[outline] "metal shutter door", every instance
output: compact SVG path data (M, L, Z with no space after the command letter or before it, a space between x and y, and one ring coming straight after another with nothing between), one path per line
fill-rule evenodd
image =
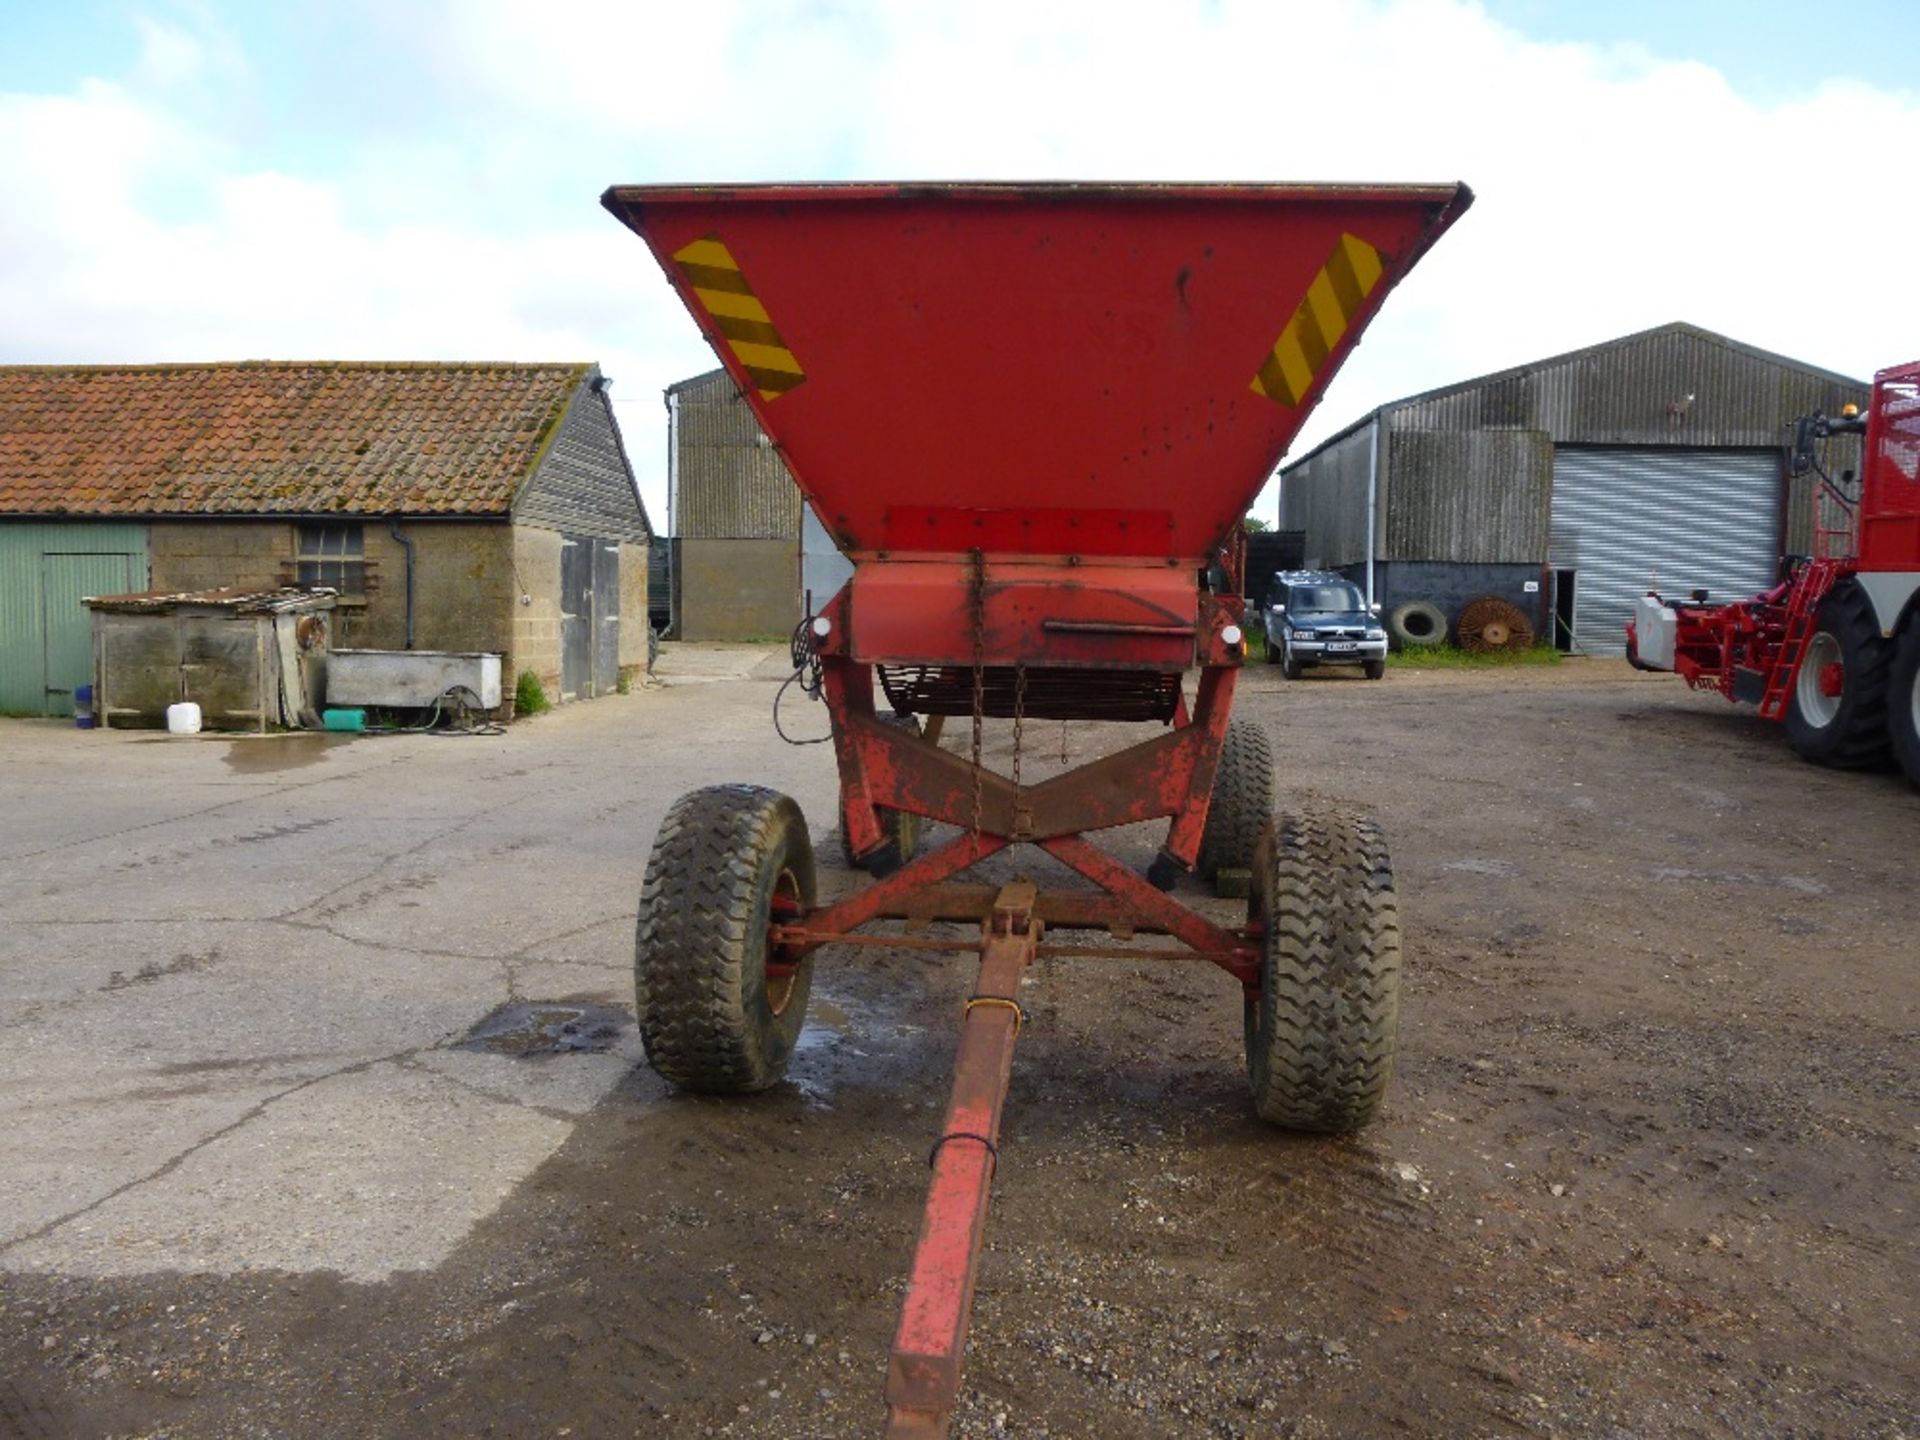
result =
M1624 654L1624 628L1635 600L1651 588L1675 596L1703 587L1718 601L1746 596L1772 585L1777 572L1782 483L1780 454L1771 450L1720 450L1556 448L1553 475L1550 554L1552 567L1576 570L1574 644L1583 654Z

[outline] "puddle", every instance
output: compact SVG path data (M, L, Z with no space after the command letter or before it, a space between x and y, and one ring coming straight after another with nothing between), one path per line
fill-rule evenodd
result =
M521 1057L574 1053L596 1053L608 1050L633 1023L625 1012L611 1006L566 1002L528 1001L503 1005L478 1022L458 1048Z
M351 737L313 732L290 733L248 737L230 741L224 760L236 772L247 774L279 772L303 767L320 762L334 745L348 742Z

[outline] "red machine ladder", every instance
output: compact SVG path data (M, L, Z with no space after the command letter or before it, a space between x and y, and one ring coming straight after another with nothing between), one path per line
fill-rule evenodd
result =
M1817 608L1832 587L1839 565L1833 560L1816 558L1808 562L1791 592L1781 647L1769 672L1759 711L1761 718L1776 721L1783 717L1789 695L1795 681Z

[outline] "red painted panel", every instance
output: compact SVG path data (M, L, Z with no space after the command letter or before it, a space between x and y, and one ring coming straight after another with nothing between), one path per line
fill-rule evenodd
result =
M1198 563L1244 512L1386 295L1472 198L1463 186L860 186L610 189L602 203L647 240L843 549L870 552L887 547L889 509L960 506L992 512L1046 508L1173 513L1168 531L1143 530L1131 555ZM1251 383L1347 235L1376 251L1381 271L1330 344L1312 357L1313 381L1291 405L1254 391ZM761 360L805 372L770 391L755 387L724 335L748 336ZM696 282L744 290L750 320L719 318L695 296ZM717 240L731 269L690 269L672 257L705 239ZM1009 546L1034 554L1059 551L1057 535Z
M1032 507L1000 510L953 506L890 505L884 515L881 547L892 553L932 552L949 554L979 549L988 552L1090 556L1123 556L1172 553L1174 518L1170 510L1131 511L1089 508Z
M983 590L983 663L1138 669L1182 670L1195 662L1199 593L1194 572L1184 567L1093 564L1076 566L988 562ZM971 570L965 562L931 561L858 565L848 588L852 658L865 663L972 664L974 631L970 612Z
M1919 362L1885 370L1876 376L1865 446L1865 477L1860 508L1859 569L1870 571L1909 570L1920 568L1920 366Z

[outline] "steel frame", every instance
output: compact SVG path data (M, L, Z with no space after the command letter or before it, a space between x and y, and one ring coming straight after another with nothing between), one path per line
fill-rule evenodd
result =
M957 1392L1014 1041L1022 1019L1017 998L1021 976L1036 957L1180 959L1213 963L1257 997L1260 935L1254 927L1224 928L1175 900L1086 838L1102 830L1160 818L1170 821L1162 853L1186 870L1197 863L1242 656L1237 595L1201 593L1195 578L1150 571L1144 589L1190 628L1142 623L1129 596L1103 607L1100 591L1079 586L1069 566L999 556L989 588L987 559L976 552L968 566L942 565L889 587L884 623L860 630L857 580L826 606L813 631L839 772L842 821L852 854L872 858L889 845L879 811L899 811L953 825L958 835L843 899L771 917L769 970L787 971L825 944L979 952L980 975L965 1013L946 1122L935 1144L928 1202L888 1372L889 1434L899 1438L944 1435ZM976 676L987 665L1086 667L1089 644L1108 667L1157 670L1202 663L1191 709L1183 692L1165 733L1027 786L941 747L938 737L884 722L876 710L876 666L903 658L862 643L876 633L914 635L924 655L969 655ZM1087 888L1043 890L1024 880L1000 887L955 881L959 873L1017 843L1036 846L1091 883ZM920 933L936 921L979 923L978 939L944 938ZM1111 943L1062 944L1044 939L1049 929L1106 931ZM1168 936L1181 947L1128 948L1120 944L1142 934ZM904 921L907 935L860 933L880 920ZM1234 590L1244 547L1234 544L1224 560ZM1075 601L1076 617L1064 629L1056 614L1062 593ZM898 613L903 597L918 613Z

